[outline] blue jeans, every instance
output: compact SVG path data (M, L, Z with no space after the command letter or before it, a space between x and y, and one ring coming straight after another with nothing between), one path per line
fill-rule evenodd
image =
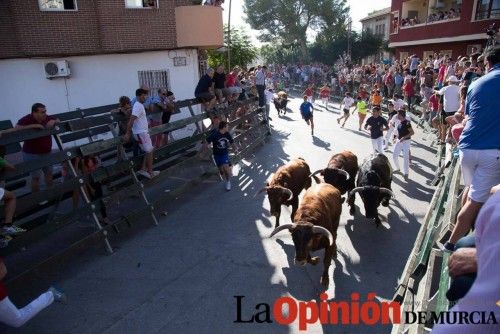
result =
M450 286L446 294L447 299L453 302L464 297L470 289L475 280L477 273L469 273L452 278L451 281ZM455 251L461 248L468 248L472 247L475 248L475 236L474 232L466 236L459 239L455 246Z

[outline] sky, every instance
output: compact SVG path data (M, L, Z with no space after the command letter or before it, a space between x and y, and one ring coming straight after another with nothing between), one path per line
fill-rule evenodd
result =
M391 0L347 0L350 7L351 16L353 21L353 30L361 31L361 24L359 20L366 16L370 12L388 7L391 5ZM245 15L243 9L244 0L232 0L231 13L231 26L240 27L245 27L247 31L250 35L254 44L259 47L260 43L257 38L260 32L250 29L249 25L245 22ZM228 24L229 10L229 0L225 0L223 15L224 19L224 23Z

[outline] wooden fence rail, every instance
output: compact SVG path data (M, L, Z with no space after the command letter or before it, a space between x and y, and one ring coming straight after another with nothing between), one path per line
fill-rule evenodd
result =
M246 100L236 102L228 107L218 107L214 113L194 112L200 103L193 99L177 102L175 108L177 114L185 107L191 116L149 129L151 136L175 131L190 126L193 132L154 150L154 167L161 171L159 176L150 180L137 176L136 171L142 162L143 154L134 156L129 152L125 152L123 139L115 131L117 123L127 121L124 116L111 112L117 105L110 105L54 115L61 121L53 129L39 130L21 130L3 134L0 138L0 145L6 146L8 155L21 151L20 143L26 140L49 136L54 138L59 150L35 161L16 163L14 171L2 173L1 177L6 183L6 188L15 191L18 199L14 222L28 231L17 236L4 248L0 249L0 255L9 257L48 239L58 233L72 233L68 227L82 219L90 230L70 244L56 247L43 257L38 257L35 262L19 266L20 270L11 270L7 281L11 283L22 280L43 268L47 268L61 260L97 241L104 241L108 252L114 250L108 239L109 232L118 232L125 226L129 226L139 218L150 217L152 224L158 224L156 208L163 201L179 194L210 175L217 175L217 169L214 165L207 145L202 143L210 131L203 124L216 114L229 121L230 129L236 130L234 136L236 151L232 153L233 164L249 154L266 139L270 132L270 128L264 119L263 110L258 107L257 98L253 97ZM63 179L58 172L53 173L58 179L51 188L32 193L25 187L29 182L28 174L41 168L56 165L65 165L68 175ZM70 162L75 158L83 158L90 155L102 156L103 165L85 176ZM110 215L111 224L103 226L97 215L102 205L117 205L131 196L137 196L125 211L121 206L118 214ZM85 184L91 181L102 183L107 188L103 197L92 201L85 190ZM83 200L78 209L68 210L68 200L77 190ZM168 193L150 195L154 188L166 182L170 188ZM0 130L13 127L11 121L0 121ZM94 141L94 135L105 135L104 140ZM241 107L247 111L241 116L235 116ZM181 173L188 173L181 178L175 176ZM180 178L183 182L172 182ZM3 206L0 211L3 216Z

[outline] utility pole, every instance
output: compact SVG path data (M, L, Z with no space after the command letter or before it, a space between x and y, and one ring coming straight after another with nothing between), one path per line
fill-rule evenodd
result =
M348 25L348 29L347 34L348 32L347 39L347 59L350 64L351 60L351 38L352 24L352 20L349 16Z
M227 72L228 74L231 69L231 10L232 0L229 0L229 4L228 23L228 46L227 44L228 52L228 67Z

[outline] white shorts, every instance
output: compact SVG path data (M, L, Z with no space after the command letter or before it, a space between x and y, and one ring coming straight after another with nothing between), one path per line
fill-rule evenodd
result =
M149 153L153 151L154 149L149 133L145 132L144 133L134 134L134 137L139 145L139 146L144 152Z
M490 189L494 186L500 183L500 149L479 150L465 149L460 151L460 155L463 179L466 186L470 186L468 197L476 202L481 203L486 202L490 195Z

